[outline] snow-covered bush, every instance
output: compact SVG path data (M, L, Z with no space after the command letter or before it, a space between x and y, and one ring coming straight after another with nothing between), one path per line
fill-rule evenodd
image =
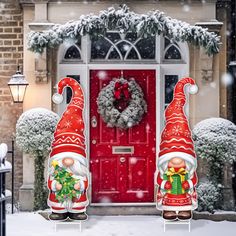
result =
M195 145L195 149L198 158L206 159L209 164L211 178L213 178L217 183L221 183L223 175L223 167L225 163L232 163L236 158L236 127L231 121L221 118L210 118L200 122L194 127L193 132L193 138Z
M34 163L35 169L34 173L35 177L34 188L34 210L43 209L47 206L46 201L47 195L45 186L44 175L44 162L46 158L50 151L51 143L53 139L53 134L57 123L60 117L55 113L49 110L42 108L34 108L23 113L18 120L16 126L16 142L18 147L26 153L33 155L34 159Z
M54 131L57 123L60 117L55 113L49 110L42 108L34 108L23 113L19 118L16 125L16 142L19 148L20 148L26 153L36 155L40 154L45 156L49 153L53 136Z
M209 181L201 183L197 186L198 202L198 211L208 211L212 213L213 213L215 208L216 208L216 204L220 195L219 189L211 182Z
M208 174L207 172L208 179L212 181L215 186L218 186L218 188L220 195L218 199L218 203L216 205L221 208L221 201L223 196L222 188L224 188L223 182L224 174L224 166L227 164L232 164L233 161L236 160L236 127L233 123L228 120L221 118L209 118L198 123L194 128L192 134L193 139L195 144L195 150L198 158L206 159L208 163Z
M215 160L215 156L217 156L217 159L228 163L232 163L236 158L236 127L231 121L221 118L210 118L200 122L194 127L193 132L193 138L195 142L196 148L195 150L200 158L205 158L209 161L211 160Z

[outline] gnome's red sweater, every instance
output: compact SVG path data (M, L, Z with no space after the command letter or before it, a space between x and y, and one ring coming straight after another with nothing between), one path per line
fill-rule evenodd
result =
M170 181L166 180L163 179L163 175L162 177L159 171L157 178L157 183L159 187L157 195L157 203L160 208L160 209L165 210L175 211L184 210L193 210L197 208L197 196L196 192L195 187L197 183L197 176L195 172L192 177L189 179L184 180L182 183L182 188L189 191L185 191L185 193L179 194L174 194L170 193L172 188ZM176 172L180 169L175 169Z

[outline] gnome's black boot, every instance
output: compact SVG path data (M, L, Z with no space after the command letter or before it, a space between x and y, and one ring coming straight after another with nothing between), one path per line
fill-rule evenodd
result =
M82 212L83 213L69 213L69 218L72 220L79 220L77 221L82 220L80 221L85 220L88 218L86 213Z
M163 215L162 215L164 219L169 220L174 220L178 217L177 216L175 211L163 211Z
M67 219L68 215L67 213L57 213L53 212L49 215L49 219L55 221L62 221Z
M192 218L192 211L188 210L190 211L179 211L178 216L177 216L179 220L187 220Z

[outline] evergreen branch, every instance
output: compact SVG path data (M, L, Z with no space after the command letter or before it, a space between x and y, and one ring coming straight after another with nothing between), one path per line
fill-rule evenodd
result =
M146 38L145 37L163 34L177 42L187 42L205 48L208 55L211 55L219 52L220 38L216 33L207 31L208 29L198 26L193 26L185 22L180 21L167 16L163 12L157 11L151 11L146 14L137 14L132 11L130 11L126 4L117 9L117 10L113 7L108 8L107 10L101 11L99 15L90 14L88 15L82 15L78 21L71 21L62 25L58 24L54 25L51 29L40 32L31 31L28 36L28 49L36 53L42 53L45 48L54 48L67 41L77 41L79 37L86 35L90 35L91 38L96 38L102 35L105 35L108 30L117 30L121 33L133 32L138 34L138 36Z

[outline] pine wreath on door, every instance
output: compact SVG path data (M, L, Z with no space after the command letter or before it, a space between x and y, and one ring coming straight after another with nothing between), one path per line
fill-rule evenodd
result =
M90 167L92 175L92 203L125 203L150 202L154 202L154 177L156 152L155 148L156 144L156 121L155 70L102 70L92 70L90 73ZM105 123L97 112L98 108L96 101L100 90L107 85L114 78L120 78L122 73L124 78L128 80L133 77L142 89L147 105L147 112L143 117L139 124L126 130L107 127Z

